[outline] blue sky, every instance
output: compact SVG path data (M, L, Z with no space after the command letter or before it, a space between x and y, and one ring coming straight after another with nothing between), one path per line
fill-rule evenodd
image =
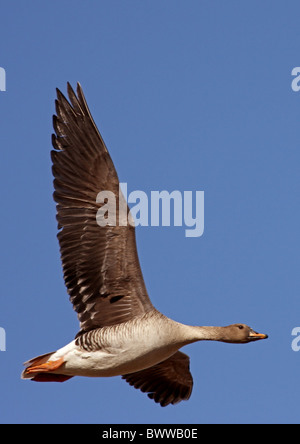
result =
M300 353L292 350L292 329L300 326L299 293L299 232L300 92L291 90L292 69L300 65L299 2L219 0L205 1L75 1L65 0L46 2L18 0L2 4L0 21L0 65L6 71L6 91L0 93L1 190L1 231L2 235L0 327L6 330L6 351L0 351L0 422L7 423L288 423L299 422L299 381ZM202 342L184 348L189 355L195 384L190 401L163 409L119 378L101 379L75 378L62 384L21 381L22 363L31 357L55 350L72 340L79 327L64 286L58 248L50 158L52 122L56 86L66 93L66 81L81 82L94 118L110 151L121 181L127 182L129 191L176 190L203 190L205 194L205 229L202 237L185 238L184 227L141 227L137 229L138 250L148 291L156 308L175 320L193 325L224 325L243 321L259 332L270 334L268 340L245 345Z

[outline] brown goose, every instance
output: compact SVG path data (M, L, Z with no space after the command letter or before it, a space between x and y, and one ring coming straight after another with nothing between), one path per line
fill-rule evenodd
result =
M56 114L52 119L55 132L52 136L53 149L52 153L54 183L54 198L57 204L58 235L65 283L72 303L80 322L80 330L75 339L55 352L42 355L25 363L26 367L21 378L37 381L64 381L76 375L96 377L121 375L129 384L146 392L150 398L164 406L189 399L192 389L193 381L189 369L189 357L178 349L194 341L211 340L233 343L246 343L267 338L267 335L257 333L244 324L235 324L224 327L202 327L185 325L169 319L154 308L148 296L140 267L136 245L134 223L128 223L130 214L119 189L119 180L109 153L89 111L81 86L77 84L77 96L68 83L69 102L57 89ZM96 220L99 210L108 215L112 209L112 201L99 198L99 191L111 191L116 198L116 224ZM122 216L120 208L126 209Z

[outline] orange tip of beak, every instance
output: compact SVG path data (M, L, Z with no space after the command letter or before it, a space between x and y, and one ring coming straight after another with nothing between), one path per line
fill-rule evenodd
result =
M268 335L266 334L262 334L254 332L251 332L249 336L250 338L255 339L267 339L268 337Z

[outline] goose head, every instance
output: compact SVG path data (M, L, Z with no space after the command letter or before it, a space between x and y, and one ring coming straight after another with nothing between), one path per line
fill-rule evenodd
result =
M245 324L233 324L223 328L223 333L221 341L229 343L247 343L252 342L263 339L267 339L269 335L258 333L252 329L252 328Z

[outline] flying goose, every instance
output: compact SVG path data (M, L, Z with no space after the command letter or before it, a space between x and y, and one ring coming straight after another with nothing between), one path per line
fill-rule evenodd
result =
M119 206L124 198L119 191L119 179L108 151L91 115L80 84L77 84L77 96L68 82L69 102L57 88L56 113L53 117L53 126L56 133L51 136L54 149L51 153L54 179L54 199L57 204L58 237L60 248L64 279L71 302L80 322L80 330L73 341L56 351L39 356L26 362L22 378L37 381L53 381L62 382L74 376L105 377L120 375L131 385L147 393L150 398L164 406L189 399L192 391L193 381L189 368L189 357L178 349L194 341L211 340L232 343L246 343L267 338L266 334L259 334L244 324L235 324L224 327L202 327L185 325L171 320L154 308L147 293L139 262L136 245L134 223L124 223L124 218L119 220ZM116 224L99 224L96 219L99 209L108 204L108 200L99 201L98 194L102 190L111 191L116 197ZM126 203L125 217L131 217Z

